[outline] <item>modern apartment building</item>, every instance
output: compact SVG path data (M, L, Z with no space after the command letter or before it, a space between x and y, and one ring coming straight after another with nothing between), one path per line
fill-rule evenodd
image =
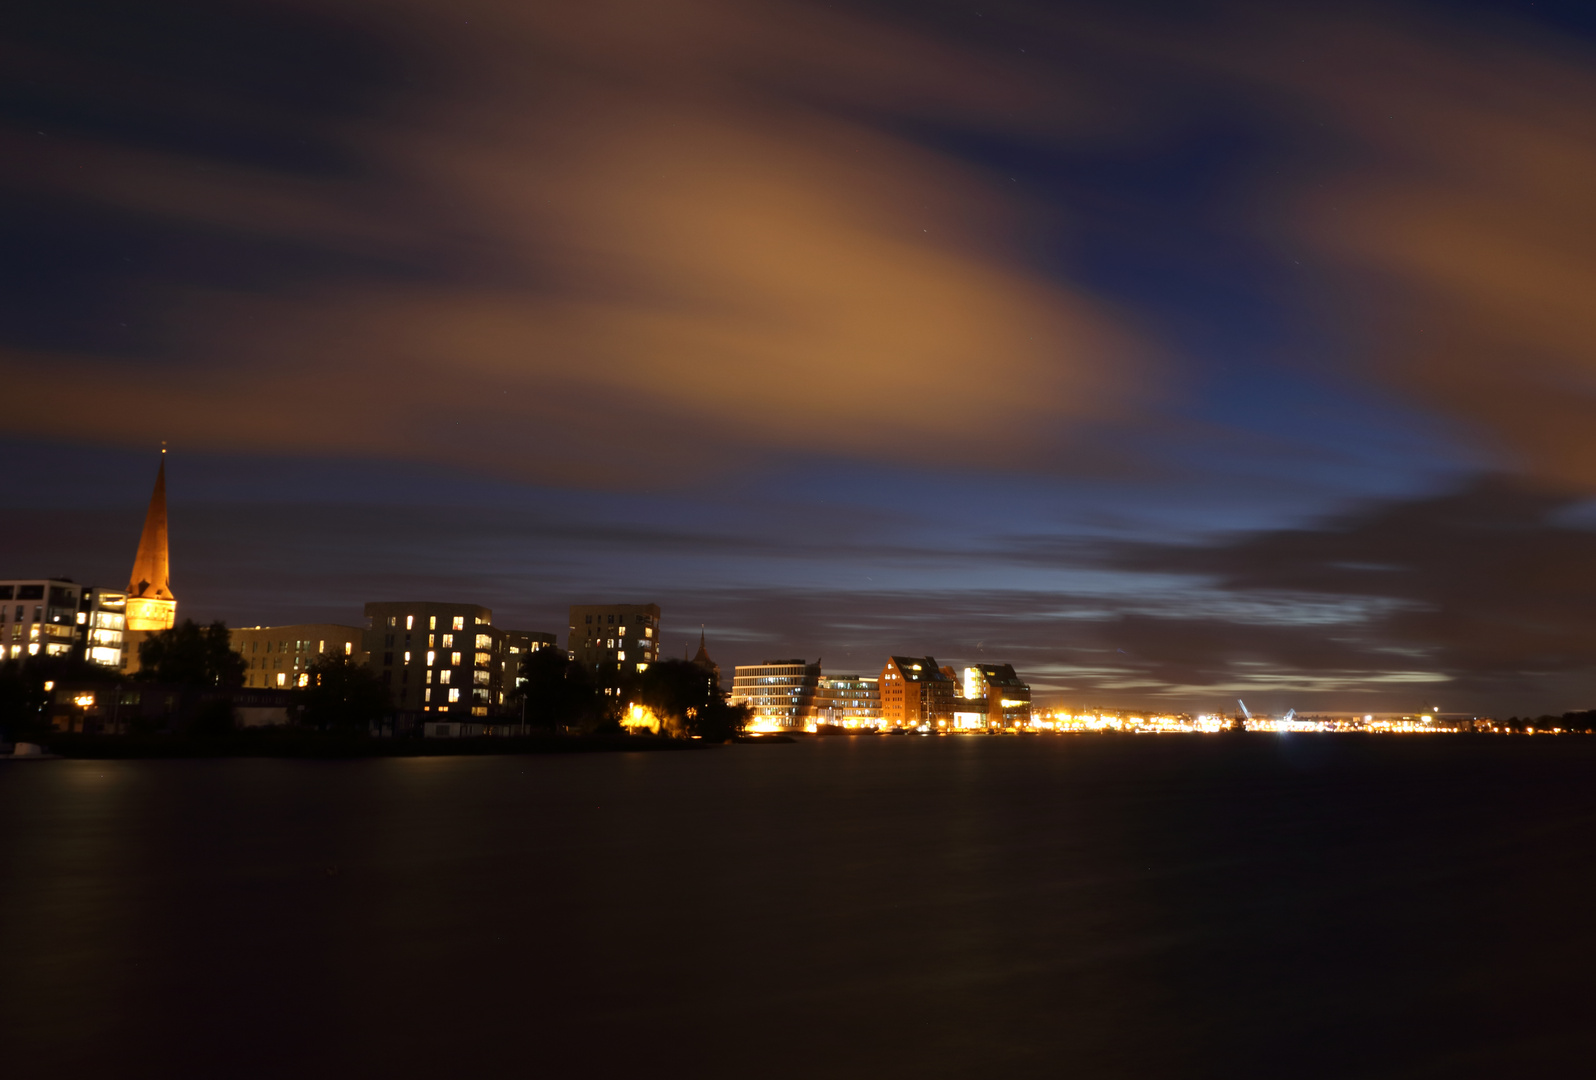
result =
M364 605L368 626L362 637L367 663L389 689L393 704L402 712L442 713L453 716L489 716L509 708L520 673L520 662L526 653L557 644L553 634L501 629L492 624L492 610L478 605L428 602L375 602Z
M495 665L490 609L478 605L428 602L374 602L365 604L368 627L363 638L369 664L390 691L392 703L402 711L438 712L456 715L485 715L502 691L502 665Z
M67 578L55 579L15 579L0 581L0 661L40 655L59 657L78 656L111 670L120 670L126 662L126 595L123 591L80 585Z
M963 674L962 699L959 703L960 727L1012 728L1029 721L1031 713L1031 687L1019 678L1011 664L981 664L965 667Z
M810 664L802 659L770 660L758 665L739 665L735 667L730 703L746 705L751 711L748 729L758 731L803 729L814 724L816 699L821 680L821 667L819 663Z
M642 673L659 657L660 609L658 605L609 604L605 605L573 605L569 610L568 658L580 663L592 673L606 695L620 695L623 677Z
M821 675L814 699L814 716L816 723L837 726L850 729L873 729L882 726L882 704L878 677L850 675Z
M360 628L336 624L299 624L286 626L235 628L230 629L230 646L248 662L244 686L254 688L295 688L307 685L306 670L313 661L324 655L346 655L361 663L365 663L364 633Z
M883 726L899 728L947 728L953 723L958 686L955 680L941 669L932 657L891 656L883 668L879 683Z

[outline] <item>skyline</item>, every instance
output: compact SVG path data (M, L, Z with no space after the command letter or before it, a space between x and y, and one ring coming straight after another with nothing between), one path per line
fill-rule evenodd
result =
M161 440L169 440L173 583L187 617L239 625L354 620L366 600L407 598L483 603L514 625L560 633L572 602L659 602L667 657L705 626L723 667L792 655L867 674L893 651L1013 663L1049 701L1208 710L1239 696L1265 710L1556 712L1596 705L1596 465L1593 330L1580 287L1596 262L1590 202L1593 18L1574 5L1410 4L1278 14L1254 5L1169 5L1134 21L1107 6L673 3L546 14L498 4L245 4L224 19L167 2L152 29L109 5L26 6L8 45L19 62L0 121L10 148L0 379L27 403L5 438L0 500L27 523L0 542L0 573L122 585Z

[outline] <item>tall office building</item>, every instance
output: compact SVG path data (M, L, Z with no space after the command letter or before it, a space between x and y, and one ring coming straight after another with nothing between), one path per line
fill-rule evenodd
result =
M76 655L105 668L120 669L124 663L126 595L121 591L81 585L65 578L0 581L0 661L35 656L65 657Z
M299 624L273 627L231 628L230 647L246 659L245 686L255 688L294 688L306 685L308 667L317 658L328 655L344 655L365 664L364 632L361 628L335 624Z
M804 659L769 660L759 665L739 665L735 667L730 703L745 705L750 709L749 729L759 731L803 729L814 726L816 696L821 680L821 664L808 664Z
M882 706L883 726L901 728L946 728L953 722L958 684L940 668L932 657L891 656L883 668L879 684Z
M569 610L568 658L580 663L591 673L606 695L619 695L624 678L644 672L659 657L660 609L657 604L635 605L612 604L608 605L573 605Z

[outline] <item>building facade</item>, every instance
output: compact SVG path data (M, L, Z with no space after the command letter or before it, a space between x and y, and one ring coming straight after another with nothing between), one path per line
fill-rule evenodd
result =
M526 653L557 644L553 634L495 628L491 610L480 605L426 602L375 602L364 605L368 624L362 644L368 666L389 690L392 704L402 712L484 717L517 709L512 697L520 679L520 664Z
M607 605L576 605L569 608L568 658L582 664L594 677L607 696L619 696L624 678L644 672L659 657L660 611L658 604L635 605L611 604Z
M960 703L960 727L1014 728L1030 722L1032 708L1031 689L1017 674L1011 664L982 664L965 667L963 674L962 699Z
M816 723L850 729L878 729L882 722L882 706L878 677L847 675L821 675L815 696L814 715Z
M35 656L66 657L77 656L111 670L120 670L126 661L126 594L120 591L80 585L68 579L14 579L0 582L0 661Z
M359 663L366 663L364 633L360 628L336 624L296 624L287 626L235 628L230 629L230 646L246 660L245 686L252 688L295 688L305 686L308 680L306 672L311 663L324 655L347 655Z
M958 686L955 680L941 669L932 657L891 656L883 668L879 683L883 726L893 728L947 728L953 724Z
M730 703L744 705L750 709L749 731L775 731L811 728L815 723L816 698L821 679L821 665L808 663L802 659L770 660L758 665L739 665L735 667Z

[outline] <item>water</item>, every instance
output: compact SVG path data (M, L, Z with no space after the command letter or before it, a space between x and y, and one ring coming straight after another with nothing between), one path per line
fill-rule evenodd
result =
M1596 739L1244 738L847 739L691 753L354 761L45 762L0 766L0 1067L11 1080L35 1076L1358 1077L1587 1075L1596 1056L1596 929Z

